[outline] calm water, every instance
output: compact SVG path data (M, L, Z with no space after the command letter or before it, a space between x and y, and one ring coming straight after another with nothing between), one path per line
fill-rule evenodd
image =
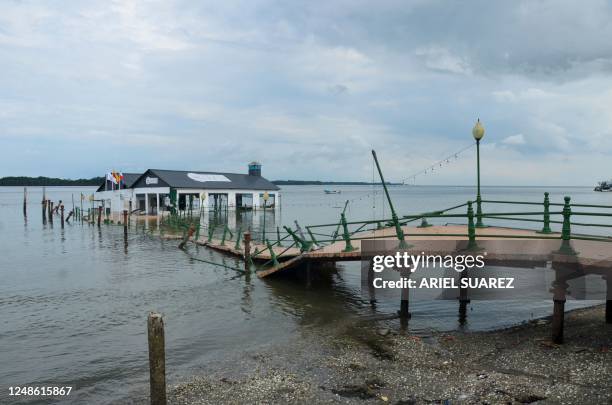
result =
M372 314L372 308L361 299L359 263L342 264L329 281L308 290L301 282L240 276L235 271L197 261L193 257L240 267L239 262L203 248L190 247L187 253L176 249L177 241L162 241L147 234L141 226L130 229L128 248L124 247L123 228L112 226L97 227L73 223L62 229L58 218L53 225L42 223L41 210L42 189L29 187L28 219L24 221L22 210L23 188L0 188L0 398L0 403L14 401L7 396L8 386L58 384L77 386L67 403L105 403L147 393L148 375L146 328L146 314L152 310L163 312L166 321L167 365L169 382L174 383L221 361L231 353L299 337L300 328L330 328L337 321ZM282 192L282 210L267 214L268 229L297 220L302 224L336 222L345 200L352 200L346 213L349 220L370 219L390 215L379 189L375 194L371 186L335 187L343 192L337 195L325 195L321 186L286 186ZM466 330L483 330L499 327L550 314L551 302L477 302L472 302ZM392 195L397 210L403 214L439 209L459 204L473 198L474 189L462 187L392 187ZM416 333L457 328L457 303L449 301L411 302L410 330ZM553 202L562 202L563 195L571 195L576 202L612 205L612 193L595 193L589 188L548 188ZM482 194L489 199L542 201L542 188L485 187ZM91 192L93 188L56 188L47 188L47 195L54 201L62 199L70 210L72 194L76 200L81 192ZM381 303L376 310L383 314L397 311L395 300ZM259 212L242 219L260 227L264 220ZM495 206L500 212L505 206Z

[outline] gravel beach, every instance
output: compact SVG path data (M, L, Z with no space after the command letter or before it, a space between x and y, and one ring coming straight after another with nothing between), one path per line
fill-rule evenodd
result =
M170 388L169 404L261 403L297 403L301 404L326 403L456 404L493 404L526 403L551 404L612 404L612 325L604 324L604 308L599 306L566 313L565 345L555 345L549 341L550 323L546 318L499 331L476 333L441 333L418 337L405 330L383 327L380 322L356 322L341 324L322 333L320 329L305 329L300 338L287 344L237 356L235 361L208 374Z

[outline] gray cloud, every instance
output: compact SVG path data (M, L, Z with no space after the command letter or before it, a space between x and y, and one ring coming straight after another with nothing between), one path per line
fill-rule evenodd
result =
M469 132L476 117L481 117L487 127L485 164L506 183L593 183L598 173L609 170L606 161L612 150L612 90L612 10L609 2L533 1L503 2L402 1L372 2L347 0L336 2L237 1L202 3L188 1L130 2L89 2L80 4L13 2L0 3L0 137L6 157L0 161L0 174L43 174L67 176L96 175L110 167L193 167L212 170L240 170L247 160L263 160L269 177L367 179L371 178L370 148L376 148L389 164L388 177L400 179L472 141ZM467 164L427 178L427 182L470 183L472 168ZM552 176L548 166L563 160L571 171L565 176ZM503 174L510 160L528 170ZM67 152L72 159L58 158Z

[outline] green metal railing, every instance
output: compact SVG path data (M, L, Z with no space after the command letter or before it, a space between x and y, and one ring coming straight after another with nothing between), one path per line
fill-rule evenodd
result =
M563 203L551 203L549 194L545 192L543 201L480 200L485 209L480 214L481 218L518 223L541 224L541 228L535 229L537 235L516 235L486 232L486 227L477 227L477 215L473 209L474 200L439 210L399 216L393 211L390 218L356 221L348 221L346 214L346 204L337 222L304 226L306 231L303 235L297 224L295 229L287 226L265 231L270 235L276 236L276 242L266 238L263 244L256 245L252 257L267 251L271 258L257 267L261 269L269 265L277 266L283 258L296 256L293 249L298 248L302 253L341 241L344 245L343 252L351 252L357 250L355 241L385 239L395 238L401 248L406 247L405 236L434 237L442 236L449 237L468 238L468 248L477 248L477 238L490 237L512 239L541 239L561 241L560 253L574 254L570 243L572 239L581 240L612 242L612 236L608 234L588 234L576 232L574 227L591 227L601 229L612 228L612 220L605 224L600 221L587 222L572 220L578 217L586 217L603 219L608 218L612 219L612 205L584 204L572 203L570 197L565 197ZM234 250L241 250L241 241L244 230L240 227L231 230L227 224L200 224L190 216L172 215L162 220L165 228L185 234L191 225L196 227L196 240L202 232L209 242L215 241L222 246L232 240ZM423 232L408 233L403 227L417 221L422 221L416 228L427 228L431 226L427 219L440 221L449 220L463 220L467 231L455 233ZM515 206L534 206L542 209L518 211L511 210ZM497 205L505 205L504 209L497 211L486 209ZM560 226L560 231L553 231L552 225ZM253 241L261 240L259 235L253 235ZM597 210L579 211L573 209L592 209ZM274 247L284 247L279 253Z

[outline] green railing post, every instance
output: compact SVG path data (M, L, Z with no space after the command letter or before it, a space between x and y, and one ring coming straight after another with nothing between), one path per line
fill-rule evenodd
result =
M550 227L550 221L549 206L550 208L549 193L545 191L544 196L544 209L543 226L542 230L537 233L545 234L549 234L553 232L552 231Z
M346 219L344 213L341 213L341 219L343 230L343 237L345 241L346 245L344 250L342 251L345 252L351 252L355 250L351 243L350 234L348 230L348 227Z
M306 229L309 234L314 245L318 245L318 242L315 237L310 228L307 225Z
M406 249L409 247L404 239L404 234L400 224L387 188L377 157L376 152L372 149L372 154L382 183L385 194L387 198L392 215L392 221L396 229L396 234L399 241L399 249Z
M280 233L280 229L277 225L277 246L282 247L283 247L282 243L281 242Z
M332 236L332 243L335 242L335 241L339 234L340 227L342 224L341 220L337 225L336 229ZM349 203L349 200L346 200L342 212L344 214Z
M571 207L570 203L571 199L568 195L564 199L564 206L562 212L563 217L562 232L561 236L562 242L558 253L569 255L575 255L577 254L572 247L570 242L571 238Z
M284 229L291 235L295 242L297 246L299 246L301 252L307 251L310 250L310 243L302 239L294 232L289 228L286 226L284 226Z
M208 236L208 242L211 242L212 240L215 228L215 227L214 223L209 229Z
M240 242L242 233L242 229L240 227L237 232L237 236L236 241L234 247L235 250L239 250L240 248Z
M478 247L476 241L476 231L474 221L474 212L472 206L472 201L468 201L467 206L468 228L468 249L475 249Z
M228 227L225 225L223 230L222 239L220 245L221 246L225 246L225 242L227 234Z
M274 266L278 266L279 264L277 257L275 253L271 244L267 238L266 240L266 244L268 249L270 253L271 258L273 265Z

